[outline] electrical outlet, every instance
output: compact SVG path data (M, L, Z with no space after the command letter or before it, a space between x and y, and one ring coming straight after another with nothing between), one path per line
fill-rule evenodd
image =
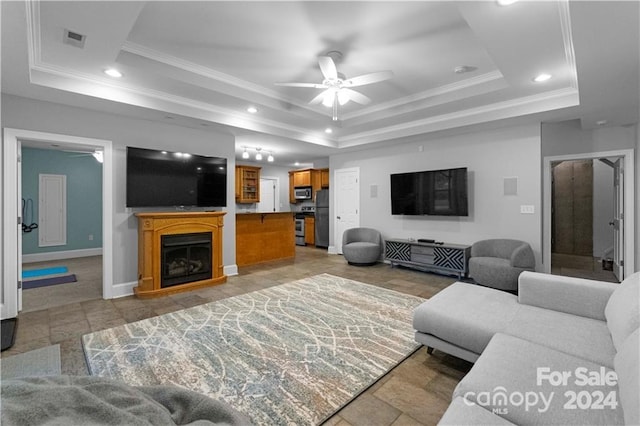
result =
M93 234L89 234L88 236L88 240L91 241L93 241L94 237Z
M520 208L520 213L523 214L534 214L535 212L535 206L533 205L521 205Z

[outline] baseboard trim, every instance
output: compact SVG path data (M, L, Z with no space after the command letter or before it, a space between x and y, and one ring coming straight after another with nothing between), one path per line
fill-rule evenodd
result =
M112 285L111 298L116 299L114 298L119 298L134 295L134 289L138 284L137 280L136 282L121 283Z
M327 250L328 252L328 254L339 254L337 250L336 246L329 246Z
M22 263L29 263L47 261L76 258L102 255L103 251L101 247L100 248L84 249L60 251L53 252L26 254L22 255Z
M223 273L227 276L233 276L238 275L238 268L236 264L232 264L234 265L225 265L223 271Z

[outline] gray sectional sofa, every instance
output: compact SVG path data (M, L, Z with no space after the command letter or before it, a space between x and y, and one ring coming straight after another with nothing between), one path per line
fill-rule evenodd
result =
M580 425L640 425L639 403L640 395L640 344L639 340L640 310L640 273L636 273L618 284L530 272L520 274L518 296L497 290L459 282L448 287L418 307L414 314L415 339L432 350L437 349L476 363L455 389L450 406L440 421L444 425L511 424Z

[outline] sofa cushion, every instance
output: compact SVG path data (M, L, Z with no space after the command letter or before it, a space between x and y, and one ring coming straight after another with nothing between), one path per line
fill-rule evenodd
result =
M612 368L614 364L615 349L613 345L607 324L603 321L569 314L532 306L519 304L520 308L511 323L504 329L505 333L545 346Z
M611 296L605 308L605 316L607 320L607 324L611 333L615 347L618 351L622 344L640 325L640 272L636 272L624 280Z
M480 355L495 333L501 331L510 323L518 309L517 299L515 295L466 283L456 282L438 293L430 299L418 306L414 312L413 321L413 328L419 332L432 335Z
M570 402L570 397L564 392L590 392L601 391L605 395L619 391L616 385L581 385L576 370L579 366L587 372L602 372L606 375L613 374L613 370L553 349L515 337L498 333L493 338L473 367L454 390L454 398L460 397L472 401L490 411L497 413L502 417L515 424L576 425L613 425L624 424L623 411L619 403L615 408L606 405L604 409L569 409L564 405ZM567 378L566 383L551 383L538 369L545 369L547 374L565 371L572 375ZM524 404L528 397L529 404Z
M637 329L632 335L624 341L614 359L615 370L618 377L619 397L619 401L623 407L625 424L630 425L640 425L640 407L638 403L640 400L640 355L639 351L640 345L640 329Z
M466 400L460 397L456 397L451 403L437 425L443 425L460 426L467 425L471 426L484 425L494 425L498 426L505 425L514 425L505 419L498 416L472 402Z

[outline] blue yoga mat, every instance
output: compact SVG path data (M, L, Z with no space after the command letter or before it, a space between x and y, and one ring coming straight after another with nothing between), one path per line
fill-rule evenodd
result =
M23 290L42 287L74 282L78 282L77 281L75 274L68 275L48 278L44 278L36 280L28 281L23 282Z
M30 278L44 276L48 275L59 274L68 272L68 268L63 266L61 267L54 267L22 271L22 278Z

